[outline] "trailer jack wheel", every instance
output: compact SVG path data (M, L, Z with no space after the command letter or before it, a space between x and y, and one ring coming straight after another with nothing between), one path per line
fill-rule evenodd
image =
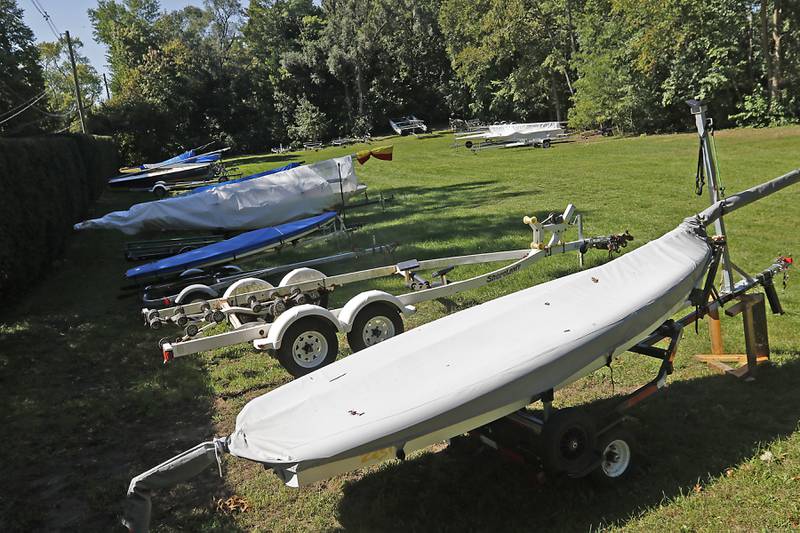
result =
M277 352L278 359L282 366L294 377L300 377L335 361L338 354L338 341L335 327L327 320L316 317L305 317L298 320L287 329L281 340L281 345Z
M565 473L569 475L578 475L587 470L595 456L596 433L594 421L586 412L577 408L566 408L554 412L544 424L541 436L541 455L545 468L552 473Z
M615 484L628 477L632 469L635 446L635 440L630 432L621 427L615 427L598 437L597 449L600 454L600 465L592 472L591 476L594 481L604 485Z
M393 305L381 302L376 302L366 306L357 314L350 331L347 335L348 342L353 352L356 352L400 334L404 333L404 325L398 309Z

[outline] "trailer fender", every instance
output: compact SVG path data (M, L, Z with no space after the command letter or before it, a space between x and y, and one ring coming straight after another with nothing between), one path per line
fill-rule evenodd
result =
M380 290L371 290L359 294L347 302L338 315L340 321L344 327L343 332L349 332L351 329L356 317L361 310L368 305L375 302L384 302L396 307L399 312L403 315L411 315L416 309L412 306L405 306L400 299L396 296Z
M288 328L294 323L301 319L310 316L329 321L338 332L345 332L340 322L330 310L315 305L307 304L303 304L289 309L280 315L270 328L266 340L264 344L276 350L280 348L283 336Z
M201 294L207 299L212 299L220 297L217 291L203 284L192 284L181 290L174 300L174 304L183 304L190 303L189 298L194 295Z
M238 280L229 286L223 294L223 298L227 299L241 292L246 292L273 289L273 285L259 278L249 277Z
M291 271L283 277L279 284L279 287L283 287L296 284L313 281L324 280L326 276L321 272L312 268L301 267Z

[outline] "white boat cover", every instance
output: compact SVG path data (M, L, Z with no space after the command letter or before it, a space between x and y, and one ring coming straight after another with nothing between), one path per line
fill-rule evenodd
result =
M703 281L712 253L701 224L691 219L663 237L602 266L561 278L479 305L419 327L336 362L249 402L237 417L236 428L227 441L231 454L271 466L291 487L323 479L340 472L394 457L398 449L406 453L471 430L529 404L535 396L605 364L608 358L626 351L685 305L691 290Z
M457 137L459 140L476 139L521 139L535 137L556 136L564 131L560 122L541 122L539 123L507 124L495 125L489 125L487 131L465 135Z
M77 230L92 229L117 229L127 234L135 234L144 231L177 230L249 230L275 225L321 213L340 204L344 193L345 200L360 189L351 157L345 156L295 168L278 173L250 180L221 185L195 194L178 196L134 205L126 211L116 211L99 218L78 223L73 227ZM339 171L341 171L341 191L340 186Z
M800 180L800 172L796 171L719 203L695 217L688 218L673 231L607 264L558 279L470 308L419 327L336 362L250 401L237 417L235 430L228 438L202 444L133 479L128 490L127 526L145 531L149 518L151 489L173 485L214 462L217 453L226 448L233 455L262 463L275 471L289 486L298 486L407 453L476 428L524 407L545 391L562 386L595 369L642 340L676 312L687 305L691 290L703 283L713 252L704 227L714 218Z

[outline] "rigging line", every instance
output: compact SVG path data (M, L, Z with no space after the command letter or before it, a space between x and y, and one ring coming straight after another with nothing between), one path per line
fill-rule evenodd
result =
M14 114L7 118L0 120L0 125L1 125L11 120L25 111L46 96L46 91L43 93L31 103L26 107Z

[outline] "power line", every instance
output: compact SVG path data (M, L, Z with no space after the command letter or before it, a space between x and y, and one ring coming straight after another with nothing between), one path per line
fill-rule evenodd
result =
M34 101L19 111L7 118L0 120L0 125L4 124L22 113L46 96L46 91L42 92Z
M20 104L9 110L1 114L0 115L0 119L5 117L13 113L19 109L27 105L32 103L35 99L37 102L39 98L47 92L47 88L45 90Z
M31 2L36 9L41 15L44 19L50 29L56 37L57 41L61 41L61 32L59 32L53 21L51 16L47 13L38 1L39 0L31 0Z

